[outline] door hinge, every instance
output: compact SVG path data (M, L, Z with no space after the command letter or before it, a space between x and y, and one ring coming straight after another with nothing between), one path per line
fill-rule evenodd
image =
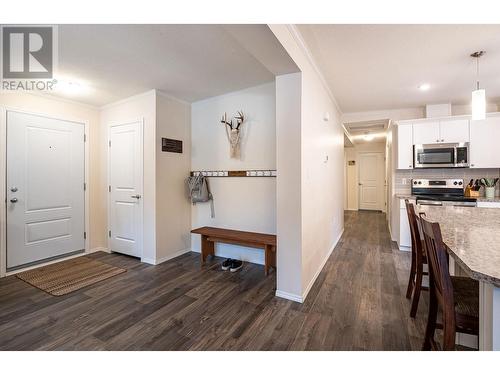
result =
M111 237L111 230L109 230L108 233L108 237Z
M86 232L84 232L84 239L88 238L87 237Z
M111 185L108 185L108 192L111 192Z
M83 185L84 191L86 191L86 185L85 181Z
M111 141L110 139L108 143L109 147L111 147Z
M86 134L84 134L84 142L86 142Z

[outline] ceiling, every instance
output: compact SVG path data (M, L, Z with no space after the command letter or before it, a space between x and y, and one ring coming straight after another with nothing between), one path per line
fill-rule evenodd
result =
M469 55L476 50L485 50L486 54L480 60L481 86L486 89L487 101L495 103L500 102L500 25L300 25L298 28L344 113L385 109L407 108L439 103L465 104L470 103L470 95L475 86L476 64ZM420 91L417 86L427 82L431 87L428 91Z
M101 106L152 89L158 89L177 98L190 102L272 81L275 75L293 72L299 70L266 25L59 25L58 30L58 71L56 78L62 83L54 95L83 102L92 105Z

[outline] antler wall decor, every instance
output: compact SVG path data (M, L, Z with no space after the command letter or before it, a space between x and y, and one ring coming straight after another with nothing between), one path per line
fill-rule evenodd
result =
M240 158L240 145L241 141L240 132L241 131L240 126L244 123L245 119L244 115L242 111L238 111L236 116L232 117L228 122L227 118L227 114L225 112L220 121L225 127L226 133L228 140L230 144L230 157L238 159Z

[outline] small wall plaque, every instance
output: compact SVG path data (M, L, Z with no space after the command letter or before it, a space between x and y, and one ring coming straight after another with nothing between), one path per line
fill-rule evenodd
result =
M349 160L348 163L349 166L354 166L355 164L355 160Z
M181 140L170 139L168 138L162 138L162 151L164 152L183 153L182 142Z

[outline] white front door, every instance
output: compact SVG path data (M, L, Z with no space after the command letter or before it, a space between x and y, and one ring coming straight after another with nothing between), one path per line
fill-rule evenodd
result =
M109 132L109 201L109 250L137 257L142 256L142 215L143 205L142 192L143 180L142 121L111 126Z
M383 153L359 153L359 208L369 210L383 210L384 192L384 166Z
M85 212L84 173L85 175L84 124L12 111L7 111L7 197L6 201L7 217L7 268L11 269L24 265L84 250Z

